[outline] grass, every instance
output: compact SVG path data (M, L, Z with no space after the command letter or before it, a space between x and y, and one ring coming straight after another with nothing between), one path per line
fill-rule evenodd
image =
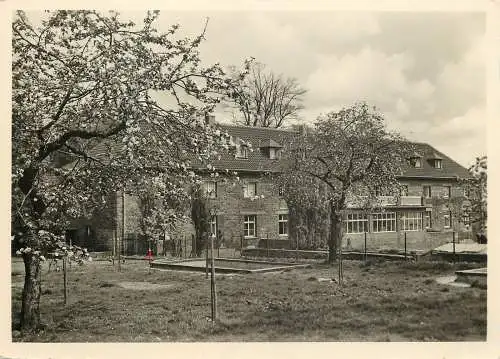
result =
M440 285L434 279L471 266L463 264L428 263L374 262L366 265L358 261L344 261L345 284L341 287L335 282L310 279L336 277L336 266L315 263L312 268L248 275L217 275L219 321L214 325L210 320L210 286L203 273L152 270L149 275L145 261L126 261L120 273L108 262L93 262L83 266L73 266L68 276L69 302L67 306L63 305L62 272L47 272L48 267L44 267L42 278L42 295L40 308L45 329L37 334L23 334L13 330L13 341L56 342L142 342L187 341L443 341L486 340L486 305L487 291L481 287L463 288ZM13 328L18 322L23 276L23 264L14 258L12 268L12 285ZM143 282L169 285L149 290L143 284L135 288L119 286L124 282Z

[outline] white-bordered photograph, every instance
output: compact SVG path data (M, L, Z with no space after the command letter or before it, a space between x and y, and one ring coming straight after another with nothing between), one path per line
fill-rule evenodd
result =
M10 231L10 341L14 343L270 343L299 342L343 343L350 342L486 343L488 330L488 163L489 68L491 51L491 17L486 6L459 10L324 8L206 7L186 9L10 9L11 114Z

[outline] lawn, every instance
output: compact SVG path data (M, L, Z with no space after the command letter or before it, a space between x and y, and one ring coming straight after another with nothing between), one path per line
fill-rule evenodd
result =
M214 325L210 320L210 282L203 273L151 270L150 274L145 262L130 260L123 264L121 273L109 262L92 262L82 266L73 266L69 274L69 304L63 305L62 272L48 271L48 265L43 268L42 282L41 314L45 329L37 334L21 335L17 330L13 330L13 341L56 342L159 342L182 341L485 341L487 289L477 287L463 288L436 283L435 278L452 274L458 269L473 268L477 265L424 262L415 263L387 262L365 264L359 261L345 261L345 284L341 287L336 283L322 279L336 277L336 268L316 262L312 268L257 274L233 275L217 275L219 321ZM14 257L12 265L12 311L13 328L17 325L24 272L22 262Z

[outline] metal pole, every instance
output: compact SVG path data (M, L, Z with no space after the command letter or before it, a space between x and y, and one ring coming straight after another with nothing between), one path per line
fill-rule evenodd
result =
M267 232L266 236L266 240L267 254L268 259L269 257L269 235Z
M205 245L206 259L206 263L205 278L208 279L208 268L209 264L208 249L208 236L205 240L204 238Z
M125 193L123 188L122 193L122 220L121 237L119 241L118 252L118 271L121 271L121 255L123 243L125 235Z
M212 321L214 324L217 318L217 300L216 291L215 276L214 253L214 236L211 236L211 242L210 240L211 246L210 250L211 254L211 307Z
M404 232L404 255L406 261L407 258L407 232Z
M66 264L67 258L65 255L63 258L63 272L64 290L64 305L67 305L67 268Z
M240 257L242 256L243 244L243 235L241 235L240 240Z
M455 231L453 231L453 262L455 262L456 256L455 241Z
M298 255L299 245L299 239L297 235L296 244L296 260L298 263L299 253Z
M364 260L366 263L367 259L367 234L365 230L364 235Z

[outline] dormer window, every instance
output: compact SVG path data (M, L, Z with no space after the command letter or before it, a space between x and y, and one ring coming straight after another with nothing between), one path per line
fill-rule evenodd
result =
M236 158L248 158L248 147L245 145L240 144L236 146Z
M429 161L433 167L437 169L441 169L442 167L442 157L438 155L438 154L434 152L430 158L429 157Z
M259 146L263 154L272 160L280 158L282 146L280 144L275 141L271 139L261 142Z
M422 168L422 162L420 157L413 157L415 158L411 158L410 161L411 165L415 168Z

